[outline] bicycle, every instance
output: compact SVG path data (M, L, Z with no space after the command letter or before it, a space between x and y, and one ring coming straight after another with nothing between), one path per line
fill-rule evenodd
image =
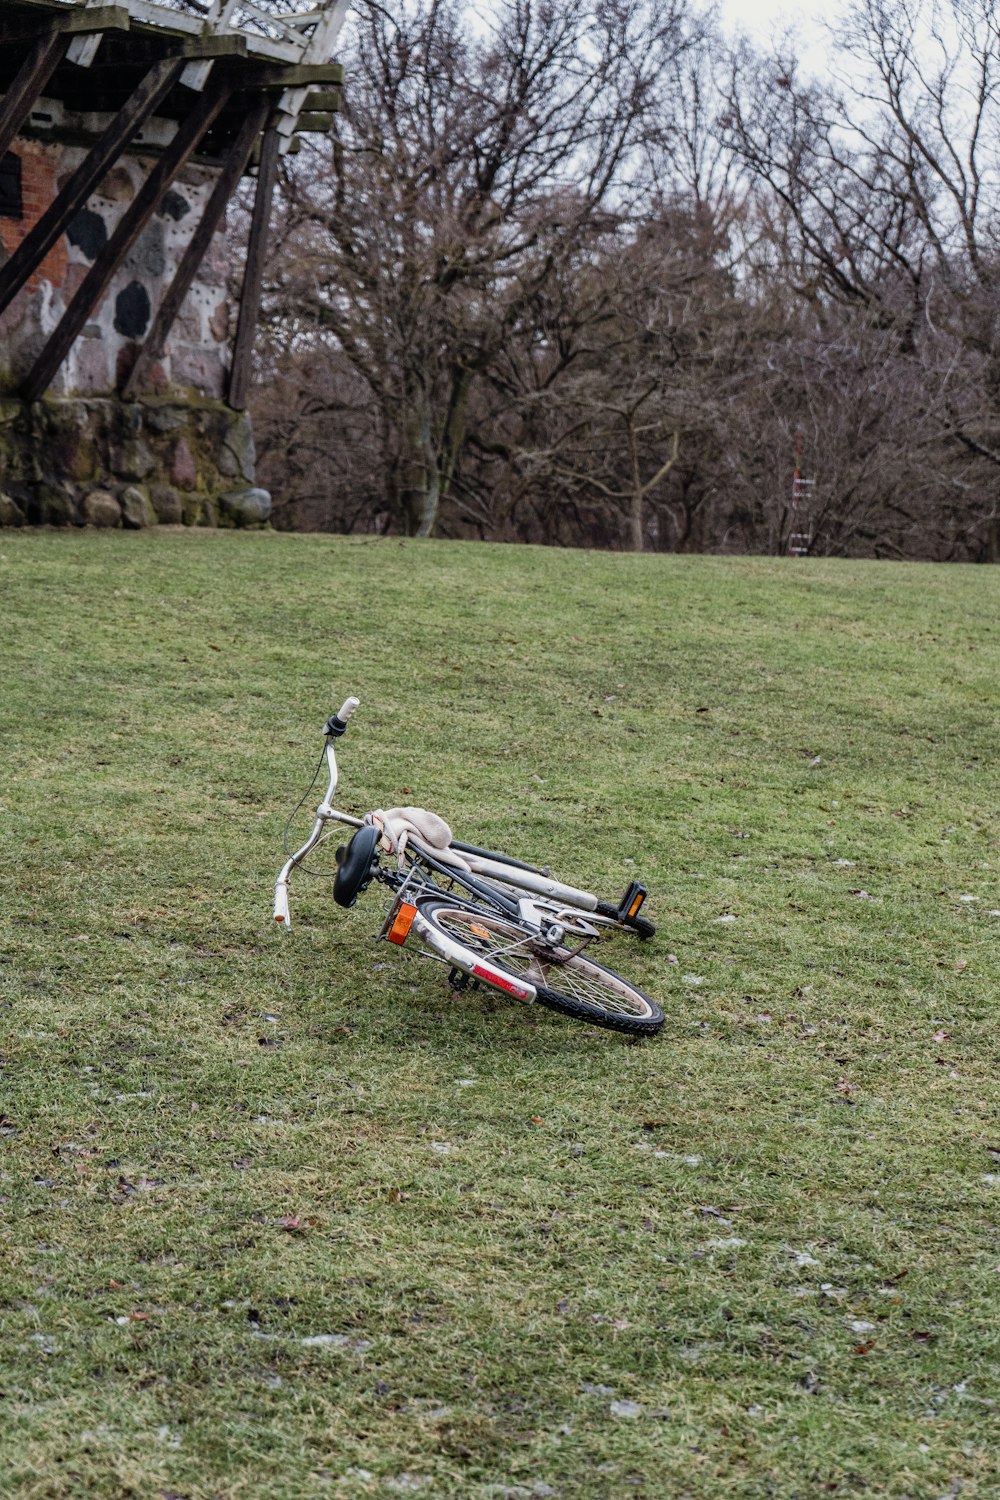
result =
M309 837L285 862L275 884L274 919L285 928L290 928L289 883L292 873L327 836L330 823L354 828L352 839L337 849L333 893L336 904L350 908L374 880L388 887L394 896L377 939L402 946L413 932L429 955L448 964L453 991L485 985L517 999L531 1001L599 1026L639 1036L656 1034L665 1022L661 1008L634 985L590 956L586 950L610 930L630 931L647 940L656 929L640 912L647 893L641 882L632 881L617 904L554 879L548 870L452 838L444 820L422 808L377 810L360 819L332 805L339 778L335 748L360 700L350 696L324 727L328 785Z

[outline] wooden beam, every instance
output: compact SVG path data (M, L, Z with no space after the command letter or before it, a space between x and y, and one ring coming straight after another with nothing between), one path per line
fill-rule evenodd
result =
M0 312L6 307L28 279L121 154L174 84L185 64L183 59L164 59L149 70L136 90L42 216L0 270Z
M163 36L186 34L200 36L205 24L205 16L168 8L164 5L143 0L127 0L134 28L142 27L148 35ZM265 59L272 58L294 64L300 55L300 43L249 33L246 36L248 51Z
M172 184L224 107L233 92L233 80L223 79L209 92L201 96L124 214L40 354L23 385L22 394L25 400L36 401L48 387L112 279Z
M145 0L126 0L133 31L154 37L198 36L204 31L205 15L177 9L168 9L166 5ZM247 51L264 65L272 63L295 65L301 55L301 42L246 33ZM46 25L54 15L58 16L70 8L61 3L51 4L46 0L17 0L20 9L40 16L35 31ZM82 11L84 6L72 7Z
M328 112L321 113L317 112L300 112L295 121L295 131L303 133L328 133L332 127L334 115Z
M248 164L258 136L265 125L271 109L271 101L261 101L250 109L230 150L198 224L184 252L171 283L161 302L151 329L122 388L125 399L134 399L140 392L153 363L162 357L171 329L216 231L223 221L227 206Z
M19 25L8 23L0 25L0 43L4 46L37 39L41 36L58 33L68 37L112 30L127 32L131 26L127 7L116 5L90 7L76 6L71 7L61 6L58 10L46 12L44 19Z
M246 266L240 302L240 308L229 383L228 404L237 411L245 409L250 381L252 349L260 309L263 275L267 254L267 242L271 208L278 167L281 139L275 126L271 124L264 136L248 244Z
M243 59L247 57L246 37L239 35L224 34L220 35L208 34L196 37L152 36L147 32L133 31L126 37L111 37L105 44L95 68L95 76L101 79L106 75L121 74L122 70L148 66L166 57L182 57L189 59L232 57Z
M66 53L69 40L58 31L38 38L30 49L0 105L0 156L4 155L23 125L53 72Z
M303 107L305 111L325 111L340 112L342 107L342 89L333 89L335 90L312 91L306 97Z
M240 86L244 88L267 88L282 89L299 87L343 85L344 69L341 63L327 62L249 68L241 77Z

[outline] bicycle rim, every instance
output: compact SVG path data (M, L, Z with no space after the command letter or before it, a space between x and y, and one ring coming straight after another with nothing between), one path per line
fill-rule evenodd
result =
M516 977L528 980L536 989L540 1003L578 1019L610 1029L638 1035L655 1034L663 1026L664 1016L658 1005L627 980L584 954L576 954L566 947L552 947L543 943L536 929L493 914L471 910L439 901L420 904L423 916L467 949Z

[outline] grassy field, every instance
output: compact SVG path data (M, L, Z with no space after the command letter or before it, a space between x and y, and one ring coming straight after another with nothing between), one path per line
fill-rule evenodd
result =
M1000 570L761 560L688 559L253 534L6 534L0 537L3 901L0 923L0 1494L26 1500L71 1497L466 1497L470 1500L997 1496L1000 1143L996 1082L1000 904L996 722ZM498 843L610 895L644 874L659 934L647 945L616 937L607 958L665 1004L660 1039L640 1045L492 995L451 996L439 966L370 941L384 914L378 887L344 914L319 880L293 887L294 932L282 935L269 918L284 821L314 770L324 717L352 690L363 700L342 750L341 804L357 811L413 800L441 811L466 838Z

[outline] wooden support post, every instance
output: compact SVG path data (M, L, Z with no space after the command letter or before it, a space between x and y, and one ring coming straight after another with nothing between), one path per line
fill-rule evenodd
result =
M183 254L172 281L161 302L151 329L122 388L125 399L134 399L140 392L151 365L162 356L171 329L216 231L224 218L227 206L249 162L257 139L266 122L272 106L270 100L262 100L250 109L231 148L199 222Z
M155 64L144 76L140 84L49 207L0 270L0 313L7 306L38 266L138 131L173 86L185 65L184 59L170 58Z
M266 261L268 230L281 142L276 126L270 125L264 136L248 244L247 256L229 384L228 403L235 410L245 410L250 380L252 349L260 308L264 266Z
M200 97L195 107L180 125L179 129L119 222L36 361L21 389L24 400L35 401L46 390L110 282L172 184L228 101L234 88L232 80L225 80Z
M65 55L70 39L57 31L39 37L31 47L0 105L0 158L4 155L23 125L53 72Z

